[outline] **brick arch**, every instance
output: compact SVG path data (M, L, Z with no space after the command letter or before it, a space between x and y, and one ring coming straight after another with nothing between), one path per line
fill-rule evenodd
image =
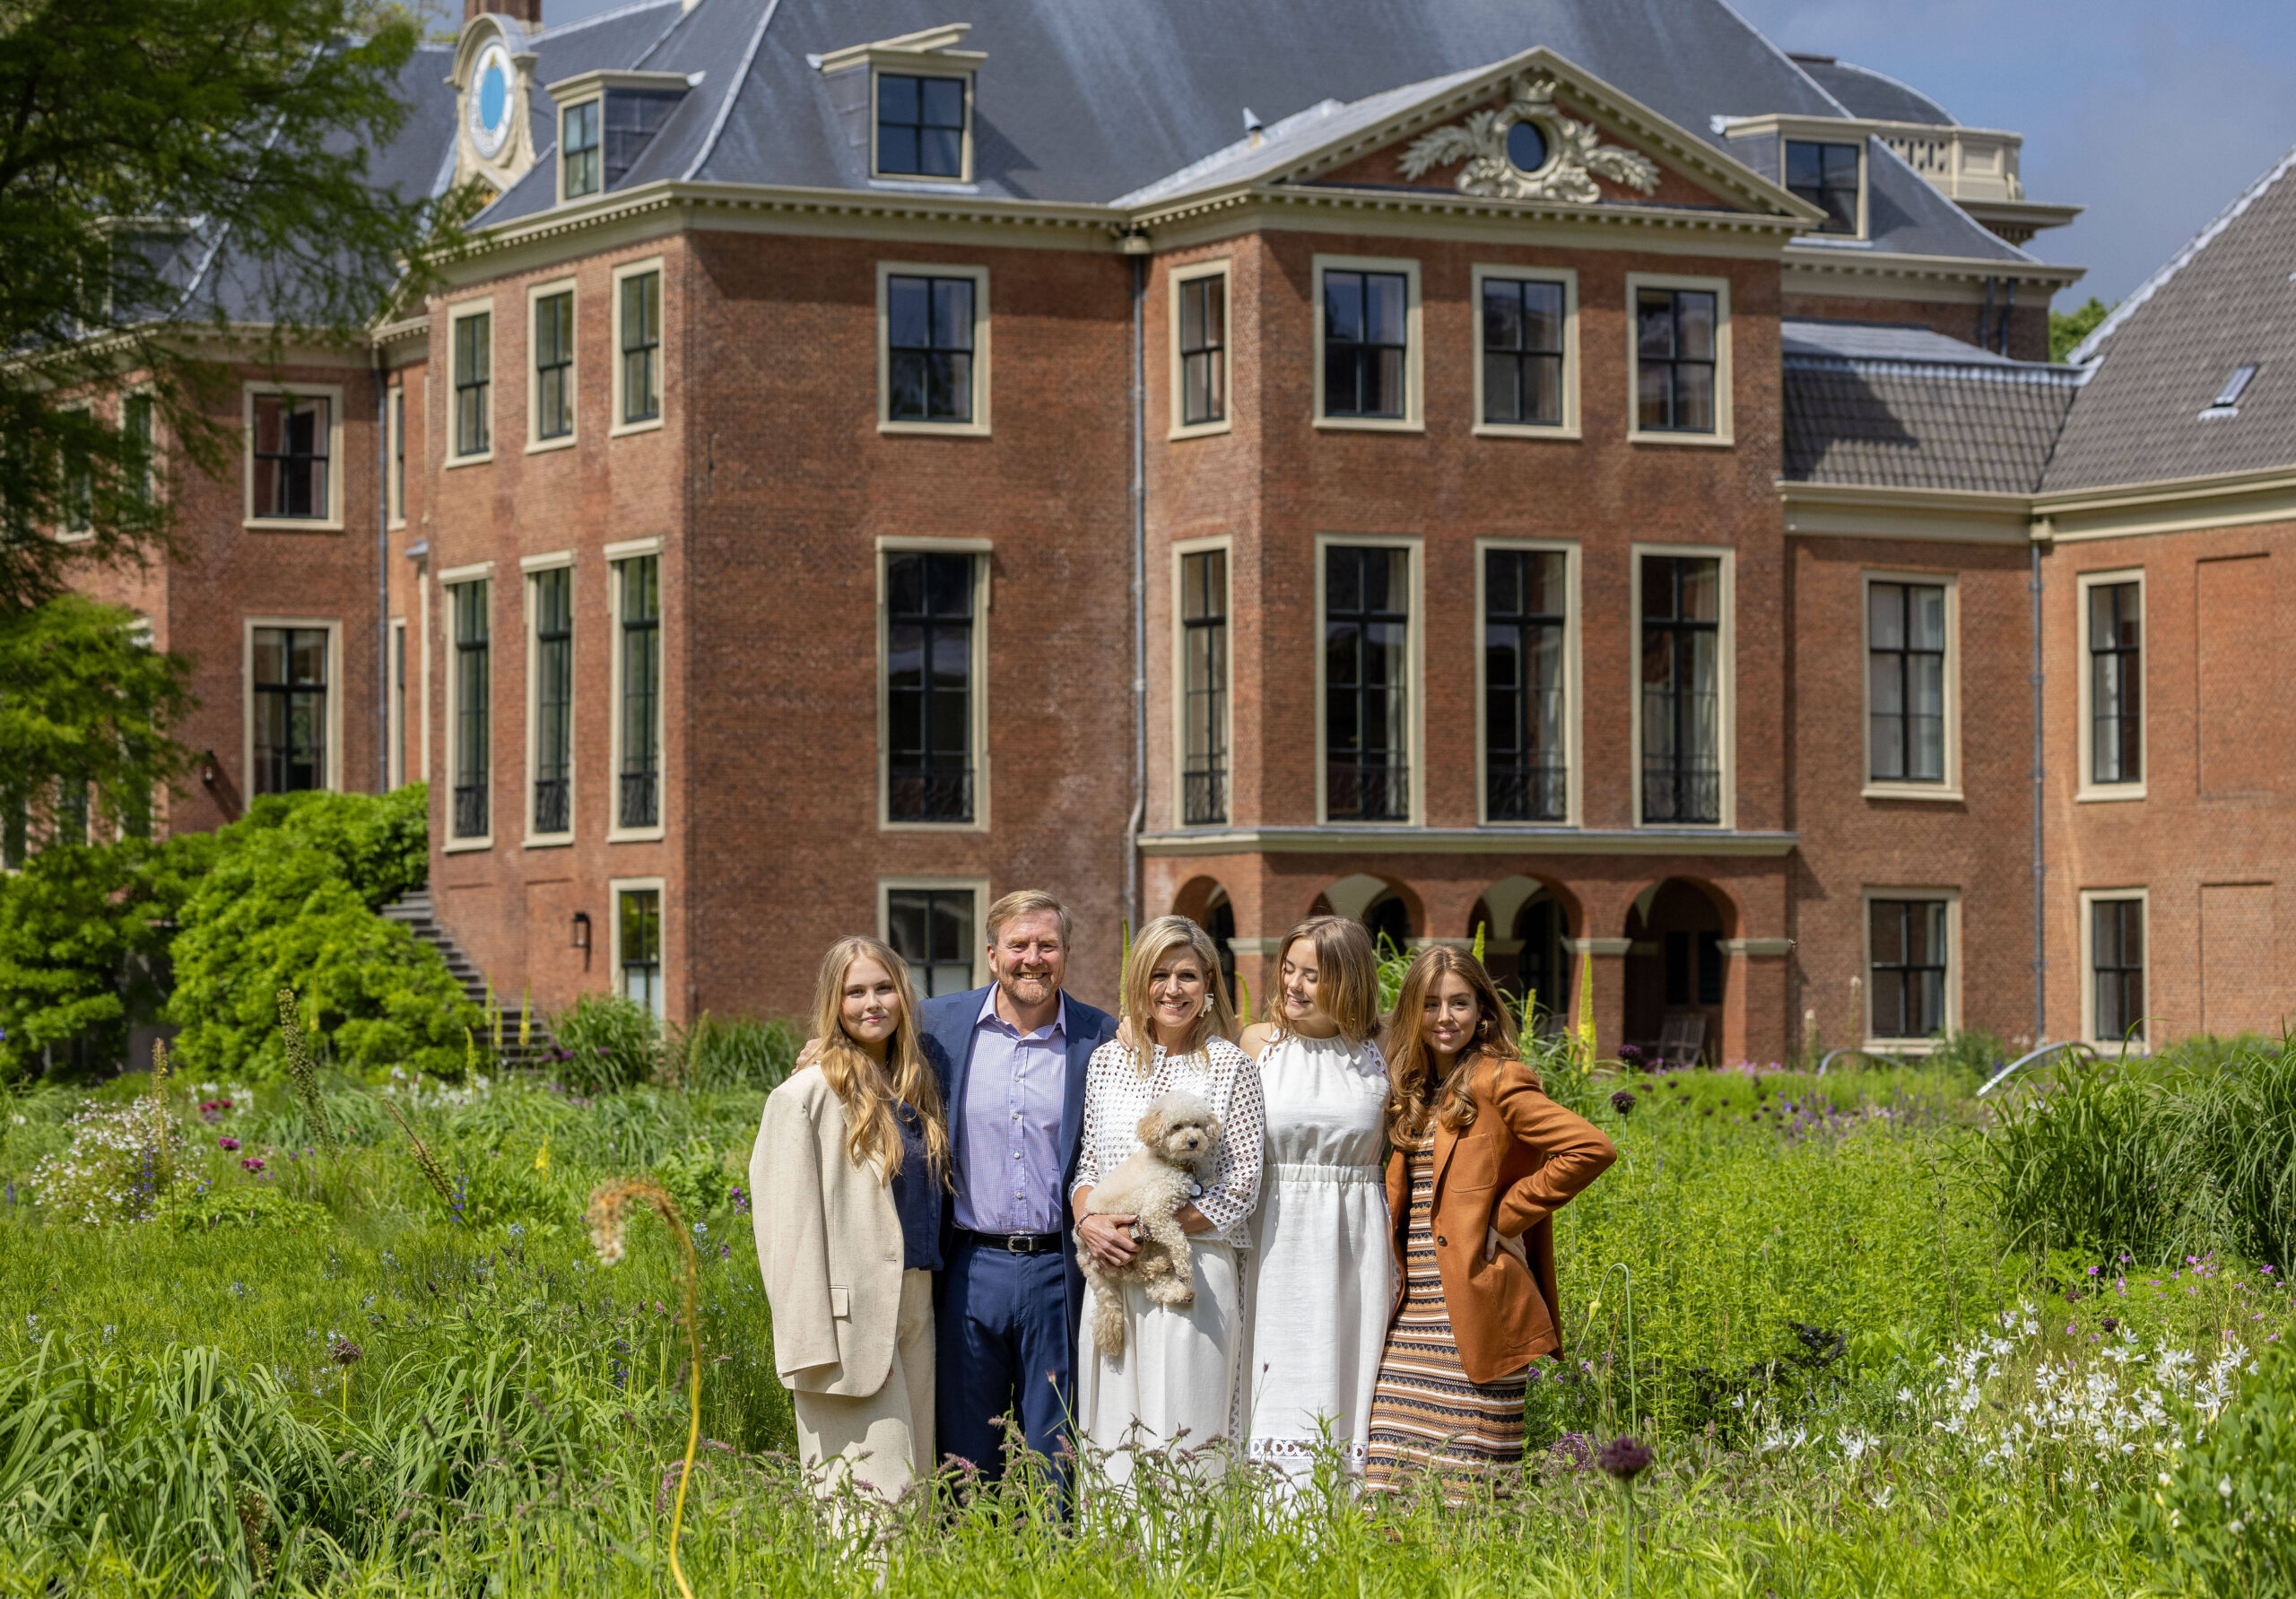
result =
M1205 918L1213 906L1229 898L1226 889L1218 879L1206 873L1188 879L1173 895L1170 912L1209 926Z

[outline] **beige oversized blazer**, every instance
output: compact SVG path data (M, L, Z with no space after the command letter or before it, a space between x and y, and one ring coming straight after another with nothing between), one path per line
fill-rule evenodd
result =
M834 1395L862 1398L878 1393L891 1371L902 1285L904 1239L891 1189L874 1164L857 1166L847 1153L848 1124L840 1102L816 1066L794 1073L767 1100L750 1166L753 1225L764 1286L770 1301L777 1369L787 1388Z

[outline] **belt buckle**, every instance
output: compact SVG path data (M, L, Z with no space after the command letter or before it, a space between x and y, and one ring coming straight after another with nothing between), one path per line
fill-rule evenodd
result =
M1008 1255L1016 1256L1025 1255L1031 1251L1022 1247L1025 1241L1022 1234L1006 1234L1004 1240L1004 1246Z

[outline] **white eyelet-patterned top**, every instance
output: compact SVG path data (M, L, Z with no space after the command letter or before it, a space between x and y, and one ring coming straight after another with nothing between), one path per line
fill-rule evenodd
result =
M1192 1092L1205 1100L1223 1127L1207 1171L1202 1171L1203 1189L1192 1201L1213 1228L1212 1235L1239 1249L1250 1247L1249 1221L1261 1192L1265 1116L1257 1064L1232 1042L1214 1036L1200 1050L1178 1057L1157 1045L1149 1073L1141 1075L1130 1047L1113 1039L1098 1047L1089 1062L1079 1162L1072 1194L1094 1186L1142 1147L1135 1129L1153 1101L1174 1090Z

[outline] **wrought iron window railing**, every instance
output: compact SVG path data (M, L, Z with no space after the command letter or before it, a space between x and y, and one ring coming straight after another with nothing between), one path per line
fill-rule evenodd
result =
M1376 761L1330 760L1326 762L1326 795L1327 815L1335 820L1406 821L1411 811L1408 766Z

